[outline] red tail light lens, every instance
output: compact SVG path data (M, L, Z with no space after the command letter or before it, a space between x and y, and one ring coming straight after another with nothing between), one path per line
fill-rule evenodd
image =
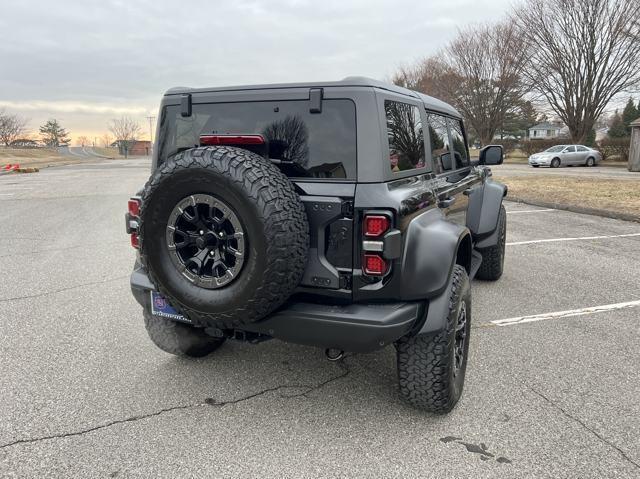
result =
M364 257L363 266L364 274L372 276L381 276L385 274L387 270L387 263L381 256L374 254L365 254Z
M202 135L200 138L200 145L213 146L222 145L231 146L254 145L265 145L265 139L260 135Z
M131 246L136 249L139 249L139 238L137 233L131 233L130 236Z
M128 202L128 210L129 214L133 217L139 217L140 200L136 199L130 199Z
M364 235L368 237L376 237L381 235L387 231L390 226L390 222L388 216L378 215L369 215L364 217Z

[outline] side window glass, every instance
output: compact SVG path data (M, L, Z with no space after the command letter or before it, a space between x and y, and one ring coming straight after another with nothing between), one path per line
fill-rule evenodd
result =
M586 147L582 146L578 146L576 147L578 152L585 152L589 150Z
M458 120L453 120L449 119L452 145L454 150L455 168L457 169L465 167L469 165L469 157L462 126L462 122Z
M395 101L385 100L385 108L388 140L389 144L389 157L390 167L393 172L398 172L425 167L424 134L419 110L416 106Z
M430 140L430 148L432 159L432 163L435 165L438 172L447 171L452 169L447 122L446 117L437 114L429 113L427 116L428 127Z

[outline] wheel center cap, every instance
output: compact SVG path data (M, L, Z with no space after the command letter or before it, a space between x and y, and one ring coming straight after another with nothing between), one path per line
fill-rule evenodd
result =
M198 248L202 249L206 247L212 248L216 248L218 246L219 240L218 236L213 232L210 231L202 236L196 239L196 244Z

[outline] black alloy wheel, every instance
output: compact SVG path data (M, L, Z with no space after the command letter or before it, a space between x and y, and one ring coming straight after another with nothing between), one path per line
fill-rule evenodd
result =
M175 206L169 217L166 230L166 241L173 264L190 282L207 289L215 289L223 287L232 282L239 273L244 263L246 244L245 232L237 215L225 202L209 194L195 194L185 198Z

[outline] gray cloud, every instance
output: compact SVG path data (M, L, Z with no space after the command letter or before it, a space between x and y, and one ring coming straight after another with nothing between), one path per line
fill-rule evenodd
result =
M482 2L475 0L425 0L418 2L387 2L378 0L306 1L287 0L193 1L171 2L164 0L41 1L24 0L3 5L0 20L0 104L17 111L23 105L34 119L58 112L64 114L72 124L81 115L94 114L95 120L87 124L86 117L81 125L97 128L120 110L153 112L163 91L175 85L204 86L308 80L332 80L355 74L385 78L399 65L436 51L455 33L456 26L472 22L487 21L500 17L508 8L509 0Z

